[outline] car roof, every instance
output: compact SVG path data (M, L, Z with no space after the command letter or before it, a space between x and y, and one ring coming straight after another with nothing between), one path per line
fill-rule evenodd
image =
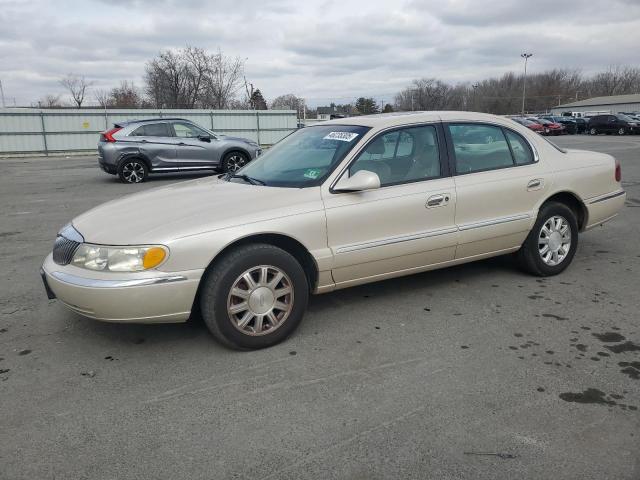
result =
M495 115L475 112L457 111L421 111L419 112L412 111L408 112L397 112L336 119L322 122L316 125L356 125L377 128L383 128L414 123L445 121L483 121L487 122L508 124L508 119L504 117Z

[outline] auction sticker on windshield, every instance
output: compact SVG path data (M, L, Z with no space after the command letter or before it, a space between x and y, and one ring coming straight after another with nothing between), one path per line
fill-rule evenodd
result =
M303 175L305 178L316 179L321 175L322 171L319 169L307 169Z
M331 132L322 139L327 140L337 140L346 142L350 142L357 137L358 137L359 133L347 132Z

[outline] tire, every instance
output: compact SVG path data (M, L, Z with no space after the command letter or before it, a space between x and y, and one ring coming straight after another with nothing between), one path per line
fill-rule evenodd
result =
M597 132L596 128L593 128L593 127L589 129L589 134L592 135L597 135L598 132Z
M204 278L200 293L200 304L202 317L214 338L224 345L236 349L258 349L272 346L286 339L299 325L306 310L309 294L309 286L305 272L299 262L289 253L275 246L266 244L253 244L236 248L225 255L217 262ZM248 274L253 281L252 286L245 279ZM266 268L265 282L261 275ZM265 286L274 282L278 282L271 286ZM233 295L236 291L241 295Z
M620 135L625 135L626 132L624 128L619 128L617 132L619 136Z
M123 183L141 183L147 179L149 171L147 165L143 160L136 158L122 160L117 169L117 175Z
M237 151L233 151L228 153L224 155L222 162L222 171L228 173L232 173L237 171L241 168L245 166L250 160L247 155L241 152Z
M578 226L575 212L564 204L557 202L546 202L540 209L536 222L519 251L515 254L521 268L533 275L540 276L551 276L559 274L567 268L573 259L578 245ZM553 229L558 224L557 219L562 219L564 223L559 233ZM567 231L569 235L569 242L565 244ZM544 253L544 241L549 249ZM549 222L553 222L553 228L549 228ZM543 227L548 229L543 233ZM550 231L553 236L546 233ZM565 224L568 230L564 230ZM554 249L557 256L553 253Z

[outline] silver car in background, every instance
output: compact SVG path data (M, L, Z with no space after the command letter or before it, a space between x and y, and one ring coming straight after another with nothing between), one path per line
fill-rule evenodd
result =
M145 180L150 172L172 172L202 170L217 170L225 172L235 172L262 153L259 143L247 139L216 134L188 120L179 118L156 118L150 119L128 121L114 124L114 128L102 133L98 145L98 159L100 168L107 173L118 175L123 183L139 183Z

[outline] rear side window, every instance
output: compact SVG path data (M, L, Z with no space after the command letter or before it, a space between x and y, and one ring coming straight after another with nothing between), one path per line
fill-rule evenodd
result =
M505 129L506 136L512 151L516 165L523 165L533 163L534 161L533 153L529 145L524 138L514 132Z
M169 132L168 124L164 123L159 123L155 124L149 124L143 125L134 130L129 136L140 136L163 137L167 137L172 136Z
M452 139L455 154L456 168L456 173L468 173L507 167L514 165L509 145L501 128L495 126L475 124L450 124L448 128Z

